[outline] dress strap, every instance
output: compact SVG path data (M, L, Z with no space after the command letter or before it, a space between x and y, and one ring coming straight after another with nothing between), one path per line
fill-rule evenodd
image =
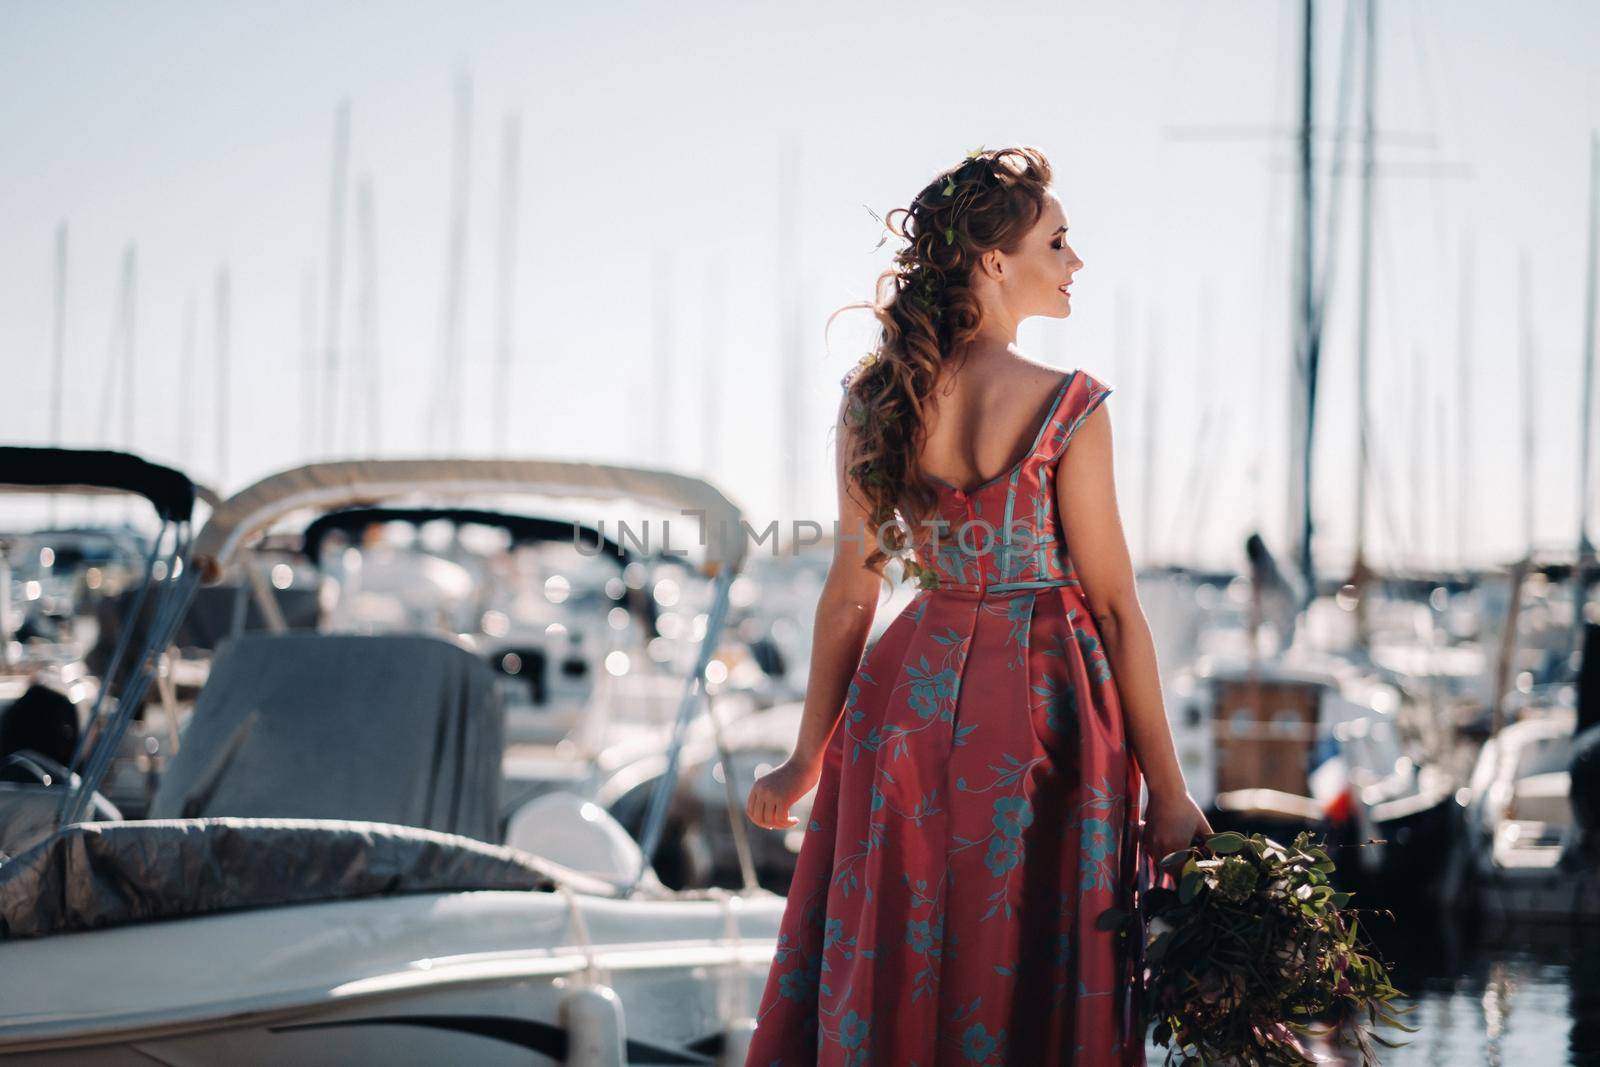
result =
M1058 459L1066 449L1071 439L1088 415L1114 391L1112 387L1080 369L1075 371L1065 386L1063 395L1058 401L1034 454L1035 458L1051 463Z

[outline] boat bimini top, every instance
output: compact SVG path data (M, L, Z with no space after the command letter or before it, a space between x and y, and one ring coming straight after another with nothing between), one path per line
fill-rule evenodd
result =
M224 500L201 531L195 547L196 561L208 582L220 581L243 547L277 521L298 510L312 508L325 511L414 497L462 499L507 494L610 501L634 501L665 509L675 509L691 519L696 528L696 541L705 547L702 569L709 575L739 571L746 554L747 540L740 509L708 481L683 474L650 468L554 460L443 459L386 459L315 463L272 475Z
M687 728L704 697L705 675L728 616L731 586L747 554L747 532L741 510L717 488L703 479L662 469L558 460L444 459L385 459L321 462L266 477L222 502L199 534L195 547L195 568L207 583L220 582L253 542L290 514L309 508L324 512L405 500L475 499L512 495L636 503L685 516L696 533L682 542L703 547L700 571L714 579L714 595L693 670L687 679L676 715L664 773L657 779L639 838L642 856L630 890L644 879L664 826L667 808L674 792Z
M70 494L99 493L132 493L147 498L164 521L190 521L198 491L189 478L177 471L126 453L113 451L0 446L0 490Z
M79 821L92 806L102 807L97 791L112 762L125 729L155 678L158 659L169 645L193 595L196 575L189 565L193 512L197 494L195 484L180 472L122 452L56 448L0 447L0 491L60 494L113 493L142 495L153 505L161 526L150 542L140 588L131 601L121 632L110 656L85 728L80 733L59 789L44 780L32 796L7 797L8 806L41 812L45 806L54 806L53 825L57 827ZM149 625L134 626L142 612ZM110 694L118 694L108 709ZM50 794L60 793L58 804Z

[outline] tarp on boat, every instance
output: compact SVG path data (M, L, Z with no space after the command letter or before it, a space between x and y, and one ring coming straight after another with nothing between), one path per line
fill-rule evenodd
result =
M472 653L442 638L426 635L281 634L247 633L225 642L213 663L176 757L164 772L148 813L151 819L218 817L339 819L389 823L459 834L490 842L499 841L499 792L504 741L503 709L492 671Z
M612 887L525 852L436 831L377 823L300 820L209 818L85 823L68 825L32 848L0 864L0 938L23 938L238 909L301 904L378 895L476 890L551 890L560 882L582 892L614 896Z

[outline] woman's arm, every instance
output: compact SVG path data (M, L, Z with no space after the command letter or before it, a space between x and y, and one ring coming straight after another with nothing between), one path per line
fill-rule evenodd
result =
M1187 846L1196 832L1209 834L1212 830L1187 792L1166 714L1153 635L1138 599L1135 576L1117 505L1110 419L1105 405L1100 405L1079 426L1059 463L1056 484L1057 505L1068 551L1083 588L1084 595L1111 662L1128 735L1149 788L1146 842L1157 857Z
M772 829L795 825L788 809L816 784L821 772L823 756L836 727L850 683L858 666L875 616L882 580L864 564L876 544L875 532L857 495L852 495L846 473L849 428L845 418L846 400L842 398L836 425L836 458L835 469L839 514L839 535L835 540L833 559L815 611L811 661L801 721L791 756L784 764L758 779L747 801L747 815L758 825Z

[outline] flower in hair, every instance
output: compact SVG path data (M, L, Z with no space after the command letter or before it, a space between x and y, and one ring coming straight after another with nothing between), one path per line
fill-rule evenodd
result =
M923 312L929 314L936 319L940 318L942 309L938 305L934 295L934 282L932 276L926 271L918 271L908 276L905 286L906 297Z

